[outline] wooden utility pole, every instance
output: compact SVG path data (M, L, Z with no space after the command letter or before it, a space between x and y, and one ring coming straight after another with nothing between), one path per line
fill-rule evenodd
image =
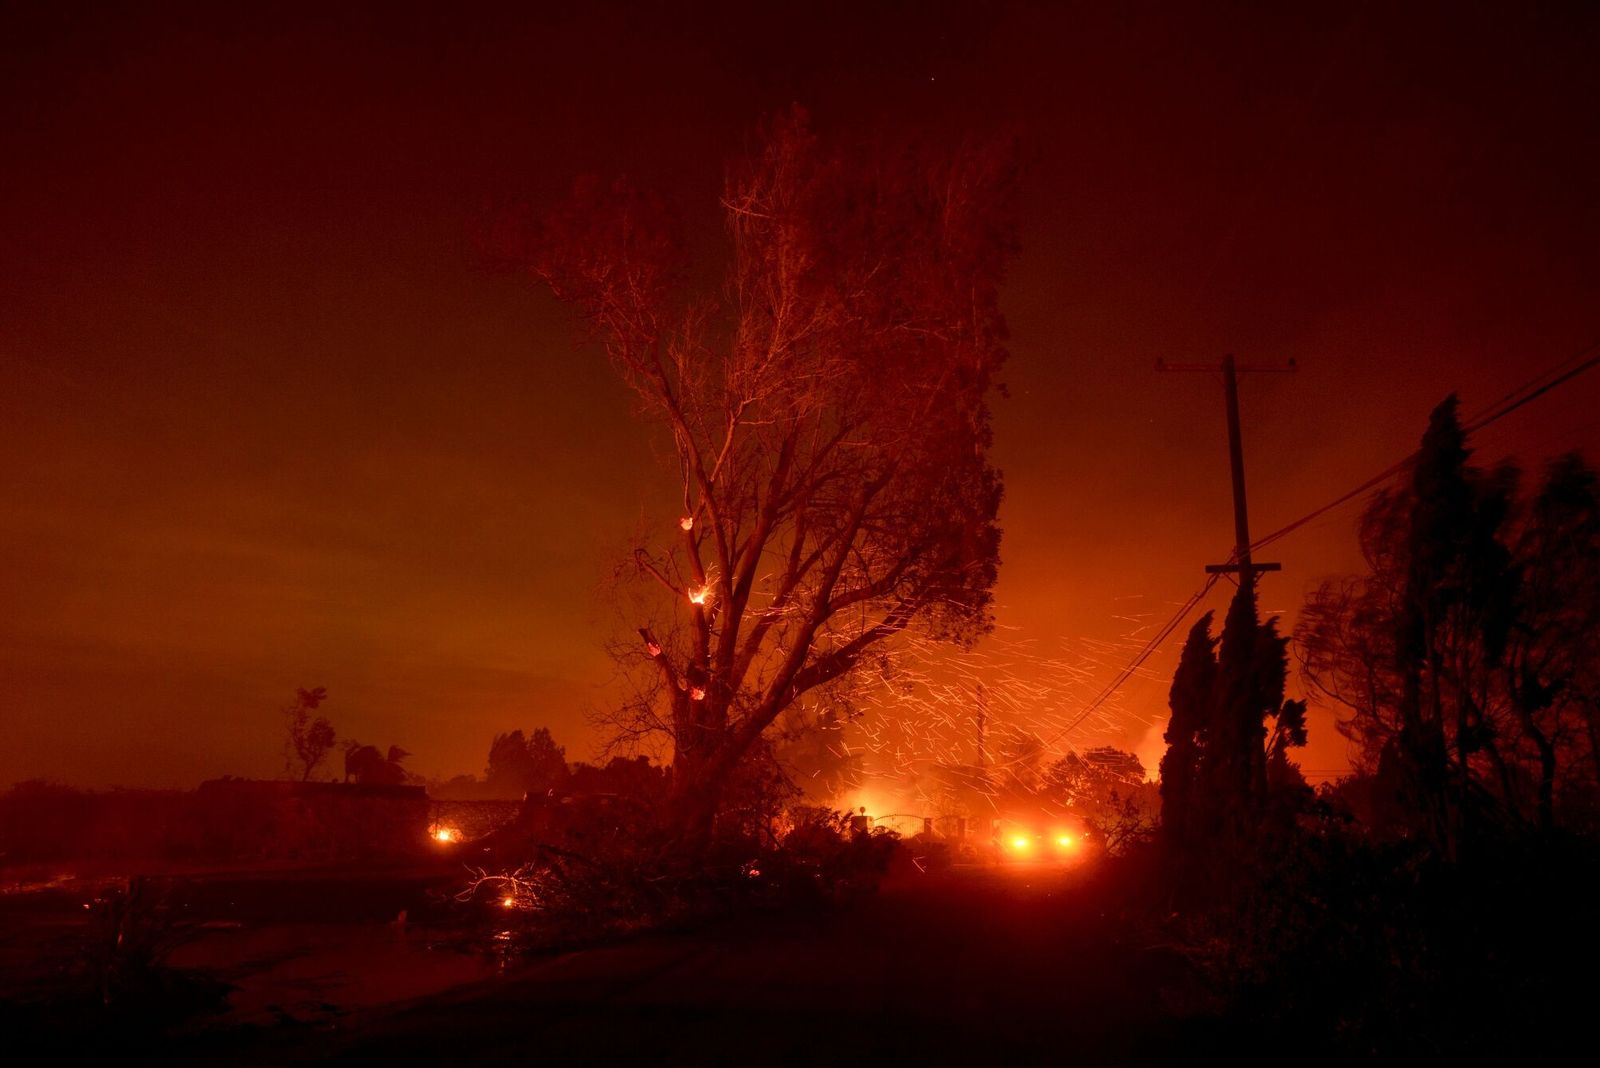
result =
M1297 371L1297 365L1292 359L1281 365L1256 365L1238 366L1232 353L1226 355L1220 365L1198 364L1168 364L1163 360L1157 360L1157 370L1163 372L1222 372L1224 386L1234 510L1235 546L1232 560L1228 563L1206 565L1205 571L1212 574L1233 573L1238 574L1241 587L1254 587L1256 575L1265 572L1282 570L1279 563L1254 563L1251 554L1246 493L1238 401L1237 374L1242 373L1281 373Z

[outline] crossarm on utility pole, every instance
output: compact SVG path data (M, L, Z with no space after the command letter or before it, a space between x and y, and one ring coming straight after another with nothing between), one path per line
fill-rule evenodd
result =
M1282 570L1278 563L1255 563L1251 558L1247 502L1238 399L1237 377L1239 373L1280 373L1298 370L1293 359L1282 365L1237 365L1233 355L1229 352L1220 365L1202 364L1168 364L1162 360L1157 360L1156 369L1163 372L1191 372L1222 373L1224 386L1234 511L1235 543L1233 558L1228 564L1206 565L1205 571L1212 574L1238 573L1241 585L1253 586L1257 573Z

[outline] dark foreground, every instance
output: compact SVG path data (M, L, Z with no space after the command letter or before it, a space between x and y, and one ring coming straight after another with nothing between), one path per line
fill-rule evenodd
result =
M381 944L395 936L381 924L328 926L326 938L366 937L383 955L310 955L303 944L267 978L331 990L323 1010L241 1018L240 1001L263 999L261 972L233 992L233 1017L162 1033L76 1029L73 1034L35 1034L63 1053L86 1043L114 1048L119 1062L267 1064L343 1061L387 1063L750 1063L842 1063L963 1058L1033 1062L1092 1057L1098 1061L1142 1060L1197 1037L1189 1007L1172 1004L1173 992L1192 985L1177 954L1140 943L1103 905L1105 886L1091 887L1088 870L1043 866L904 875L850 905L795 912L749 914L693 932L664 933L540 958L498 971L482 963L464 969L461 954L405 953ZM399 971L431 972L408 984ZM394 992L381 997L364 988L378 984ZM353 983L349 972L358 965L368 972Z
M1101 1059L1125 1059L1154 1053L1167 1035L1154 1029L1162 1013L1149 994L1151 957L1119 941L1097 912L1084 908L1078 873L1060 869L965 872L889 883L873 898L841 911L800 916L750 918L696 935L663 937L555 957L512 977L355 1022L344 1033L262 1046L258 1059L349 1057L394 1062L448 1062L468 1052L474 1063L639 1061L670 1064L896 1062L914 1058L939 1063L957 1055L1041 1061L1092 1054Z
M1593 918L1563 901L1587 899L1588 867L1556 883L1523 867L1495 866L1499 880L1453 876L1408 892L1391 873L1371 889L1339 867L1352 891L1340 898L1316 880L1276 892L1283 906L1248 927L1188 926L1156 909L1132 870L1111 866L966 868L933 875L902 868L877 891L848 904L751 911L688 931L636 934L601 945L504 961L493 952L493 929L434 920L393 923L395 903L435 874L337 876L293 872L187 880L184 910L198 918L159 974L210 977L212 1005L202 1012L191 988L160 989L114 1017L96 1001L41 997L48 947L83 943L82 905L48 911L46 894L9 894L0 903L0 1027L15 1046L49 1048L75 1062L98 1053L122 1064L786 1063L1157 1063L1165 1057L1284 1053L1349 1062L1446 1051L1508 1054L1560 1049L1585 1030L1590 985L1571 976L1570 966L1593 959ZM1307 940L1306 911L1331 913ZM335 897L353 912L337 917L327 907Z

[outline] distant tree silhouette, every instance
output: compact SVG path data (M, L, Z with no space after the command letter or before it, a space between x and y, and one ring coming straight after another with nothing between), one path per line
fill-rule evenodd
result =
M402 765L409 752L397 746L391 745L386 754L371 745L364 745L352 739L345 743L345 782L353 781L363 784L388 785L399 785L405 782L407 775Z
M284 749L286 771L294 772L298 770L302 781L307 781L336 743L335 731L326 717L312 715L326 698L327 692L323 686L311 689L297 688L295 702L283 710L286 739Z
M566 788L577 794L613 794L658 804L665 800L669 789L669 773L667 769L650 761L648 757L640 755L632 757L613 756L605 765L593 765L581 762L572 765Z
M1377 495L1359 525L1368 575L1327 581L1309 597L1295 635L1305 679L1316 689L1352 711L1339 729L1358 743L1361 767L1379 780L1378 811L1455 853L1484 809L1549 828L1555 824L1561 784L1593 796L1600 760L1595 694L1600 645L1600 503L1594 472L1575 454L1551 463L1531 501L1520 498L1518 472L1509 464L1487 471L1472 466L1451 396L1434 411L1409 485Z
M986 460L991 434L986 396L1006 353L997 290L1015 239L1007 206L1014 167L1008 150L854 152L821 145L798 112L771 122L755 155L730 167L722 200L730 243L726 275L695 291L705 273L682 271L674 235L659 202L624 185L582 184L569 207L549 216L528 239L495 240L583 315L629 387L671 440L681 511L660 524L669 534L638 545L633 563L658 597L637 607L633 665L649 677L635 730L665 730L674 745L669 819L685 844L704 843L726 785L776 719L806 693L847 680L871 650L915 625L930 639L969 642L989 629L991 592L998 566L1000 475Z
M1081 819L1091 833L1099 835L1107 849L1114 851L1127 844L1145 839L1155 825L1161 802L1157 785L1147 781L1146 770L1137 755L1108 746L1089 748L1082 753L1070 751L1044 769L1039 790L1041 796Z
M496 735L491 744L486 772L486 781L501 792L519 796L526 794L543 794L563 786L569 775L564 748L556 744L548 729L540 727L527 736L520 730Z

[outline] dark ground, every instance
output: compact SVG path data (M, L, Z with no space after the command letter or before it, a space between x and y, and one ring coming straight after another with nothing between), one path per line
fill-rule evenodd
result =
M260 1051L262 1061L348 1055L387 1061L446 1061L470 1048L475 1063L506 1063L535 1057L567 1062L731 1063L736 1062L826 1063L964 1059L1046 1061L1091 1055L1098 1060L1143 1059L1174 1035L1163 1020L1153 981L1171 959L1119 940L1113 924L1089 905L1080 870L1043 868L974 870L889 883L874 897L838 912L786 917L753 917L698 934L656 938L556 957L514 977L355 1022L344 1034Z
M407 1002L349 1008L329 1016L265 1027L231 1027L148 1044L119 1043L121 1057L175 1063L281 1064L333 1060L384 1063L749 1063L829 1063L973 1060L986 1062L1141 1061L1198 1036L1193 1026L1174 1023L1173 990L1194 986L1175 954L1139 945L1090 903L1104 897L1087 884L1087 869L1036 867L967 870L889 880L876 894L847 906L799 913L748 915L691 933L662 934L538 959L495 976Z

